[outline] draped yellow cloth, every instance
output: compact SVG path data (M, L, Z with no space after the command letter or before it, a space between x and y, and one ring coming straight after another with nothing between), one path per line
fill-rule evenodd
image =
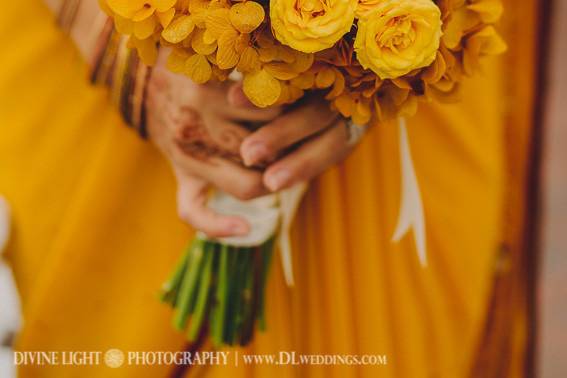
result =
M387 355L386 366L255 365L192 367L188 375L211 377L466 377L483 368L483 377L523 377L527 322L524 306L509 305L506 332L500 331L499 352L486 356L482 352L486 337L496 274L514 274L514 268L501 267L515 248L501 248L505 242L520 249L524 196L523 180L529 152L534 84L536 1L510 2L503 27L511 49L504 58L487 60L484 73L465 83L463 103L451 105L422 105L418 116L409 120L409 138L424 202L429 266L421 268L410 235L396 245L390 241L398 215L400 186L397 127L392 123L373 128L355 152L340 166L325 173L311 185L293 228L296 287L286 288L278 258L272 267L267 294L267 332L258 335L252 344L238 353L361 354ZM24 326L16 341L17 350L58 350L105 351L113 347L126 351L176 351L185 348L184 336L171 329L171 310L157 300L157 292L193 233L177 219L175 208L175 183L169 167L157 150L125 127L109 103L104 89L88 86L85 66L71 42L56 28L53 17L40 1L5 1L0 16L0 192L12 205L14 229L6 256L13 267L23 304ZM159 377L171 374L172 366L123 366L114 370L102 364L82 367L25 365L18 368L22 377ZM513 294L524 299L521 289Z

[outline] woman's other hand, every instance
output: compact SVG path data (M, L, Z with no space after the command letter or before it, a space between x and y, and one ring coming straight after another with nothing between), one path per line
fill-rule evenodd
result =
M345 120L336 113L330 109L328 101L315 94L304 100L299 104L244 138L240 151L245 165L252 166L263 164L268 164L263 176L263 181L266 187L273 191L278 191L289 187L299 182L311 180L330 167L343 160L354 148L356 137L351 134ZM232 97L245 97L241 91L239 95L233 92ZM234 102L244 103L245 99Z
M186 77L170 72L165 66L162 55L159 62L153 70L148 86L147 109L147 127L151 139L171 163L178 182L178 211L181 218L195 228L212 237L222 237L244 235L249 232L249 226L243 218L218 214L207 207L208 189L212 186L243 200L254 198L265 194L269 191L264 186L261 172L246 168L241 164L240 153L240 144L250 133L241 123L268 123L279 115L280 108L260 109L245 101L240 103L232 101L233 93L229 91L230 85L219 83L200 85L194 83Z

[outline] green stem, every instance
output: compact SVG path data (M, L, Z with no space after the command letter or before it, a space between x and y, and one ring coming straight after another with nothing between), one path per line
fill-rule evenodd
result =
M203 272L196 301L195 310L191 319L188 335L189 341L195 341L203 325L203 323L210 299L214 252L214 245L207 243L205 249L203 268Z
M228 275L229 263L229 250L227 245L220 245L220 251L218 273L217 277L216 296L215 294L216 301L214 311L214 315L211 320L211 329L213 341L216 347L221 344L223 338L226 319L226 312L228 296L228 283L229 279Z
M265 309L265 296L267 280L268 275L274 248L274 239L272 238L265 243L261 246L262 262L262 266L261 279L259 291L258 306L257 315L259 322L259 327L263 332L266 328Z
M256 305L258 292L257 288L258 284L260 263L261 256L257 248L254 248L250 253L249 270L246 276L245 290L244 291L245 299L243 313L243 323L241 329L239 340L241 345L245 345L249 343L252 337L254 326Z
M188 317L191 311L197 290L201 283L201 269L203 260L204 250L206 243L201 240L197 240L194 247L190 252L191 256L190 259L191 263L188 267L188 270L184 277L180 288L177 312L174 318L174 326L179 330L183 330L186 325Z
M249 264L249 257L252 252L250 248L242 248L237 251L237 257L235 274L233 278L233 295L232 293L233 303L230 314L232 321L232 328L230 334L227 338L232 346L241 333L241 329L243 322L244 295L245 283L247 268L247 264Z
M238 299L238 295L239 263L243 256L250 248L231 248L229 274L230 283L227 294L228 298L227 313L225 323L225 331L223 337L224 343L231 345L233 344L233 338L236 331L237 324L236 323L237 320L236 311Z
M162 287L162 301L172 304L176 311L173 321L175 329L182 330L187 326L187 321L191 318L187 335L190 340L195 340L203 330L207 322L214 346L218 347L224 344L232 345L236 342L246 346L253 336L255 325L258 320L260 330L266 329L265 308L266 285L274 249L274 239L272 238L258 247L234 247L207 240L196 239L184 253L170 278Z
M164 283L161 289L161 294L160 299L164 302L169 303L175 307L176 298L180 287L189 262L189 258L191 254L191 250L194 248L195 242L194 240L185 250L181 257L180 261L176 266L175 270L168 281Z

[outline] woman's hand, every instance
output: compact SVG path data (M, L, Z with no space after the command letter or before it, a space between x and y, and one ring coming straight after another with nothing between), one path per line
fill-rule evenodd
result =
M345 120L329 108L328 102L319 96L313 95L294 108L270 122L245 138L239 150L246 166L253 166L267 163L269 164L263 175L263 182L272 192L287 188L299 182L311 180L330 167L343 160L352 150L354 145ZM241 94L233 97L245 96Z
M160 61L154 69L148 86L147 111L147 125L151 139L170 161L178 182L178 211L181 218L197 229L212 237L221 237L243 235L249 233L249 226L245 220L237 217L218 214L207 207L208 191L210 184L240 199L252 199L268 192L263 184L261 172L242 166L239 152L241 143L250 133L241 123L260 123L269 122L278 116L280 108L260 109L256 108L247 101L234 101L234 90L229 90L229 84L219 84L197 85L186 77L172 73L165 66L161 55Z

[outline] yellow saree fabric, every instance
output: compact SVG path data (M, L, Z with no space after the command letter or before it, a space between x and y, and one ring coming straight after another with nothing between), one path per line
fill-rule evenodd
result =
M325 173L312 184L293 228L296 287L286 288L278 258L272 267L267 294L267 332L260 334L242 353L369 354L387 355L387 366L254 365L193 367L188 375L211 377L468 377L477 365L502 245L510 237L517 244L524 214L520 211L508 218L510 204L522 207L523 189L514 190L514 201L510 201L510 172L524 172L528 150L533 83L535 0L508 6L507 34L522 32L526 41L510 40L511 54L487 62L485 72L465 85L463 103L451 105L422 105L418 116L409 120L409 138L424 201L429 267L421 268L410 235L397 245L390 242L398 213L400 186L397 129L393 123L373 128L356 151L343 164ZM17 350L58 350L104 351L113 347L126 351L176 351L185 348L184 336L171 330L171 310L157 300L157 292L193 233L177 219L175 208L175 184L169 168L158 152L127 129L107 101L105 90L88 86L85 66L70 42L56 27L53 18L40 1L3 3L0 19L0 191L13 207L14 232L6 255L14 270L23 303L24 326L17 339ZM102 366L19 366L21 377L158 377L170 375L172 366L127 366L115 369ZM503 376L522 376L522 359L525 352L525 309L517 305L510 314L509 345L487 358L509 361ZM491 361L481 366L488 377L495 375ZM511 99L515 108L527 117L511 117ZM517 60L510 70L510 56Z

